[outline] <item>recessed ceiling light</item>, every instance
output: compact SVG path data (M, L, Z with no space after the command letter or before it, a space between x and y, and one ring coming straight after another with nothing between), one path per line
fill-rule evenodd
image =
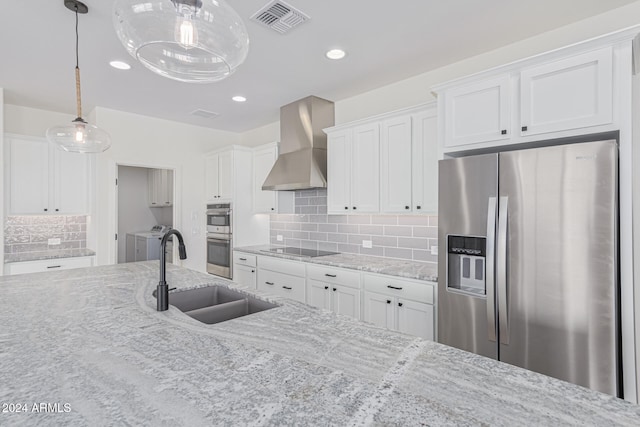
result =
M327 58L334 60L336 60L344 58L346 54L344 50L340 49L332 49L328 51L325 54Z
M109 63L112 67L121 70L128 70L132 67L127 63L122 61L114 60Z
M231 98L233 99L232 100L236 102L245 102L247 99L243 96L235 96Z

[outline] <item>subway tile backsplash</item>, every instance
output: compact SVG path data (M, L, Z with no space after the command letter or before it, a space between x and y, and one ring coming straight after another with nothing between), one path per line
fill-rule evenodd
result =
M8 216L5 223L5 230L4 247L5 253L12 253L35 252L50 250L86 248L87 216ZM61 245L48 245L48 238L60 238Z
M431 247L437 246L437 216L419 215L327 215L327 193L324 189L296 191L295 204L295 214L272 214L270 221L270 234L271 244L368 255L437 263L437 255L431 255ZM372 248L363 248L362 240L372 240ZM283 236L283 241L276 240L278 235Z

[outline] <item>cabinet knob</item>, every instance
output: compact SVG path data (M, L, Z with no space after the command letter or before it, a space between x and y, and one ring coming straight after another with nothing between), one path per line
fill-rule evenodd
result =
M400 301L398 304L399 307L402 307L403 305L402 301L401 303Z
M354 205L353 210L356 210L358 208L355 206Z
M255 270L251 270L252 273L255 273Z
M348 210L349 209L348 206L345 206L345 210Z
M272 207L271 210L274 211L276 209Z
M386 300L387 304L391 304L391 300Z
M405 206L405 208L406 210L410 209L410 206Z
M507 133L507 131L508 130L505 129L501 130L501 134L504 135L508 134Z
M421 208L421 206L419 205L416 207L419 211Z
M55 211L58 212L59 210L60 209L56 208Z
M526 126L522 126L521 130L523 131L527 131L528 129L528 127Z
M337 292L337 288L333 288L334 293L336 290Z
M330 288L328 286L324 286L324 289L327 290Z
M44 208L44 211L46 212L49 210L46 208Z

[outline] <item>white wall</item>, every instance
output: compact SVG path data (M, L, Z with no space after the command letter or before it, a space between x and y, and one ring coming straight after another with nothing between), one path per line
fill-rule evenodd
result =
M205 213L206 207L204 186L205 178L205 164L203 154L220 147L238 142L239 134L220 131L107 109L98 107L95 111L95 123L110 133L112 138L112 148L97 156L97 203L96 220L98 264L101 265L115 262L114 256L115 250L115 168L117 163L145 167L175 169L174 186L174 202L181 208L176 210L173 226L182 232L187 248L188 259L182 262L183 266L205 272L206 262Z
M118 166L118 263L122 263L126 261L126 233L142 231L148 231L158 223L150 207L149 209L148 192L148 169L144 168L123 166Z
M2 219L2 227L0 227L0 259L4 260L4 211L5 213L4 204L4 167L2 167L3 172L0 175L0 216ZM0 165L4 165L4 119L5 115L4 100L4 93L3 88L0 87ZM0 262L0 275L2 275L4 270L4 262Z
M44 137L47 129L52 126L70 123L75 117L73 115L38 109L7 104L5 106L5 132L33 136Z

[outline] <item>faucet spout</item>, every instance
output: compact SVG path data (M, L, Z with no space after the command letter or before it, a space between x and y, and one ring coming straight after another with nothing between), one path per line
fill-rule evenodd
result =
M168 288L166 281L166 243L171 235L175 235L179 242L179 257L182 261L187 258L186 249L183 238L180 232L175 229L171 229L163 235L160 246L160 277L156 292L157 304L157 311L163 311L168 310L169 301Z

